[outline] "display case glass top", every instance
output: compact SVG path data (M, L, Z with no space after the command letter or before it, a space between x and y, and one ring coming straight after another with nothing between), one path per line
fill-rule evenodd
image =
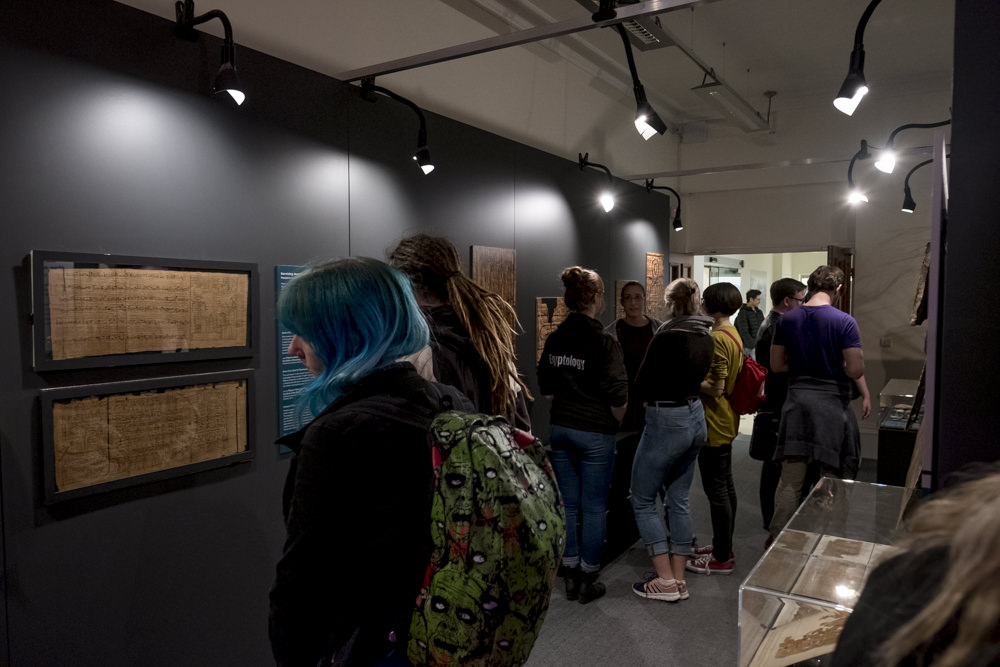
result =
M832 652L843 624L857 600L867 577L878 564L892 555L891 538L914 498L913 489L828 478L819 482L740 587L740 667L785 667Z

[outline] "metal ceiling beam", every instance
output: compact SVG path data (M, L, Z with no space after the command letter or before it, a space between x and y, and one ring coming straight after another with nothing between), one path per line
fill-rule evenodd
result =
M507 48L531 43L597 28L607 27L627 19L659 13L696 3L701 0L647 0L641 3L616 8L617 15L614 19L596 22L586 16L549 24L411 56L337 74L336 78L345 82L355 81L368 77L375 77Z
M704 175L737 171L750 171L775 168L829 164L846 163L850 162L851 158L806 158L778 161L716 166L628 175L621 178L630 181L644 181L648 179ZM909 148L896 148L897 155L915 156L922 156L931 153L932 146L921 146Z

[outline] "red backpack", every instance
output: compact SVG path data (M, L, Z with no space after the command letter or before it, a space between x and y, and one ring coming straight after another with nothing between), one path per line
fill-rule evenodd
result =
M726 396L734 412L739 415L750 414L757 412L759 408L759 404L763 396L762 392L765 379L767 375L767 369L744 352L743 364L737 376L733 391ZM721 330L726 334L742 349L740 342L729 331Z

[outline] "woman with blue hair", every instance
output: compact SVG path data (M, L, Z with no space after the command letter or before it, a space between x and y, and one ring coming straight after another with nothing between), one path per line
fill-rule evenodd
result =
M440 396L447 393L456 407L468 410L472 405L457 392L441 386L433 387L407 362L395 361L428 345L429 332L405 274L369 257L336 260L307 269L286 285L278 301L278 318L294 335L287 351L300 358L316 379L300 395L300 405L318 416L305 428L278 441L295 452L286 481L283 508L288 534L270 595L269 633L274 657L279 665L373 665L382 662L398 645L405 654L405 639L392 632L406 629L429 557L429 520L433 472L425 427L441 408ZM384 418L386 413L397 409L427 418L425 425Z

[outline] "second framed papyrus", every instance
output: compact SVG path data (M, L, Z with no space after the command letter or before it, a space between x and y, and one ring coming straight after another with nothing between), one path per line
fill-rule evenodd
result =
M231 371L223 373L48 390L42 391L46 501L51 502L232 463L252 456L249 428L250 371Z

